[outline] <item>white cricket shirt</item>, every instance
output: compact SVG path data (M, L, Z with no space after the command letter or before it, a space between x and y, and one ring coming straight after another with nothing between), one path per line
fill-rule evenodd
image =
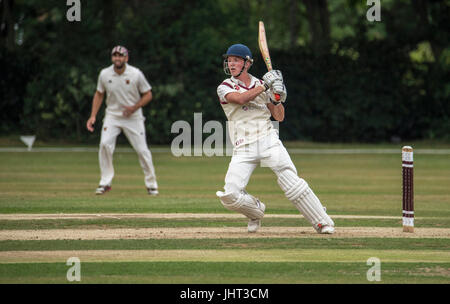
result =
M275 130L270 119L271 114L266 104L270 102L270 98L268 92L263 92L254 99L242 105L227 102L226 97L227 93L235 92L242 93L251 89L257 86L262 86L263 82L257 78L249 74L251 78L250 86L247 88L243 82L234 77L226 79L218 86L217 93L222 107L228 120L228 128L231 141L235 147L254 142L261 138L266 136L271 132Z
M109 66L101 71L98 78L97 89L100 93L104 93L106 91L106 106L105 116L123 117L124 106L134 106L140 99L142 94L151 90L151 86L146 79L143 73L139 69L128 64L126 64L125 71L120 75L114 71L114 65ZM140 108L129 117L131 119L143 119L142 108Z

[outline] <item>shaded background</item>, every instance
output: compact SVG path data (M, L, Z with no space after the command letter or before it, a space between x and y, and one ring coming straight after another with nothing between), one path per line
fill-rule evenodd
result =
M81 1L81 22L68 22L65 14L70 7L63 0L0 0L0 65L2 72L0 83L0 135L35 134L41 139L91 143L98 143L104 106L97 117L96 131L92 134L86 130L85 124L90 114L92 98L100 69L110 65L110 50L114 45L123 44L130 50L130 64L141 69L153 87L154 101L143 109L146 119L147 135L151 144L168 144L177 134L170 134L171 124L177 120L193 121L193 112L203 112L203 121L212 120L226 121L218 100L215 87L224 79L221 56L232 43L244 43L251 48L256 62L250 72L260 78L266 71L257 44L258 20L265 22L271 56L275 68L282 71L288 91L285 122L281 124L280 137L285 140L299 140L337 142L379 142L422 139L450 140L449 98L450 94L449 71L450 62L449 31L450 1L400 0L381 0L381 22L369 22L365 16L370 7L365 0L163 0L111 0Z

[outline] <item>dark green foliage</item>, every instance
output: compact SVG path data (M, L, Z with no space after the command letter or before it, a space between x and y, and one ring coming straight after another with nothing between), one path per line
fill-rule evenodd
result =
M100 70L110 64L109 51L115 44L123 44L130 49L130 63L142 70L153 87L154 100L144 110L149 141L153 144L167 144L178 134L171 134L171 124L178 120L193 121L194 113L202 113L204 122L208 120L226 121L217 99L216 87L226 77L222 71L222 55L229 45L240 42L249 45L256 60L251 73L260 78L266 71L257 47L257 21L263 19L266 23L270 49L275 68L282 70L288 90L287 117L281 128L281 138L293 140L380 142L398 139L449 139L450 129L449 106L449 34L445 27L448 22L448 8L443 1L426 2L420 1L383 1L381 23L370 23L365 19L366 6L357 1L343 0L328 2L331 36L314 37L316 43L327 46L320 53L314 52L308 7L302 2L289 14L293 0L266 2L250 0L235 1L179 0L155 1L82 1L82 22L67 22L66 17L67 6L65 1L10 0L17 27L14 47L3 47L8 39L1 37L0 64L3 73L0 82L0 135L34 133L42 140L53 138L79 142L97 143L104 105L97 118L96 131L92 134L86 131L85 124L90 114L92 98ZM429 43L434 60L412 59L411 54L423 42ZM273 18L274 11L290 20Z
M285 122L281 129L285 139L304 139L318 141L338 141L342 142L355 141L373 142L386 141L397 138L405 139L442 138L448 139L450 104L448 100L448 84L443 83L444 71L430 64L415 64L410 61L408 53L401 46L389 41L379 41L375 40L356 45L354 41L343 41L333 54L317 56L307 49L273 52L277 59L277 66L283 71L288 91L288 101Z
M28 81L31 79L34 68L32 57L22 52L13 53L4 48L0 48L0 64L2 72L2 76L0 80L0 133L15 133L17 128L22 125L24 118L28 113L24 112L24 101Z

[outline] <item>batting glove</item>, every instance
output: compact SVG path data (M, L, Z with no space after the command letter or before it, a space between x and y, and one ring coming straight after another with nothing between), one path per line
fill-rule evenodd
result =
M279 101L278 99L278 102L285 102L287 97L287 91L285 86L282 80L277 80L273 82L272 86L271 99L274 101L276 101L275 96L275 94L277 94L281 97Z
M266 88L271 88L274 82L278 80L282 82L283 81L283 77L282 76L281 71L277 70L274 70L267 72L263 77L264 84Z

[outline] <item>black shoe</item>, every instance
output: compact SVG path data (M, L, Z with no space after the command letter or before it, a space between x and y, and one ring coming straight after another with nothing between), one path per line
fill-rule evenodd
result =
M153 196L157 196L159 193L158 189L154 188L147 188L147 190L148 194Z

